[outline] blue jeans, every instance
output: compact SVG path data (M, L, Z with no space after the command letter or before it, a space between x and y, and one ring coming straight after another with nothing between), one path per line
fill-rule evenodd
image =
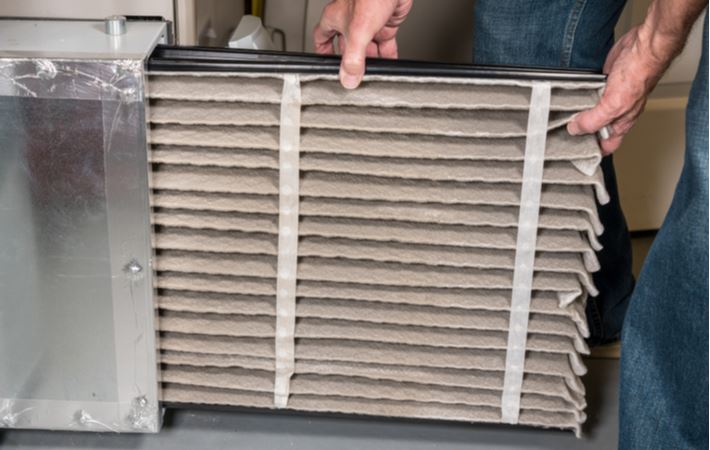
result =
M693 449L708 448L708 165L708 21L705 17L702 59L691 90L686 112L686 144L684 165L670 209L646 259L630 304L622 335L620 411L620 449Z
M598 209L606 230L601 239L605 249L598 255L604 268L594 276L601 294L588 305L588 315L595 342L602 342L617 336L623 321L620 402L620 425L619 448L624 449L696 449L708 447L708 328L708 119L707 22L706 18L702 61L691 93L687 111L685 164L671 208L649 254L629 306L629 297L633 284L630 269L630 244L624 219L619 206L611 158L606 158L602 163L612 203ZM483 64L505 64L592 68L600 69L613 42L613 30L625 0L478 0L475 17L474 61ZM628 306L627 319L622 321Z
M614 42L614 28L626 0L477 0L475 11L473 60L479 64L495 64L583 68L601 70L607 54ZM625 219L620 206L612 157L605 157L602 162L605 181L611 200L607 205L597 207L605 232L599 237L604 249L598 255L602 269L593 275L594 280L600 295L587 301L587 316L591 335L588 341L592 346L618 340L634 283L632 272L630 239Z

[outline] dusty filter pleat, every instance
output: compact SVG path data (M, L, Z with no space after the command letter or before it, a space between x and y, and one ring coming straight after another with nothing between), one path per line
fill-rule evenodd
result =
M213 404L495 423L503 422L574 430L578 435L585 416L582 354L587 354L586 297L597 294L590 275L600 267L596 255L602 228L595 206L608 200L599 163L601 159L594 137L571 137L564 128L571 115L594 104L601 83L545 82L367 76L358 91L344 91L332 75L205 73L162 73L149 76L150 151L155 260L164 400L175 403Z

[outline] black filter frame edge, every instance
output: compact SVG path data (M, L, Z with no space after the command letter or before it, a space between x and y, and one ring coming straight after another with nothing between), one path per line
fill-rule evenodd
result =
M262 51L239 49L158 45L148 59L148 71L189 72L232 72L273 73L339 74L340 56L290 52ZM368 58L366 62L366 74L373 75L398 76L468 78L510 79L585 82L605 82L606 76L594 70L563 68L437 63L431 62L377 58Z

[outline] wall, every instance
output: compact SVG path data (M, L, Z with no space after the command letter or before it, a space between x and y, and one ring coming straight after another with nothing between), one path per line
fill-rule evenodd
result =
M195 2L196 10L196 21L197 41L200 45L215 46L215 45L224 46L229 41L229 37L238 24L244 12L244 0L199 0Z
M424 1L414 1L414 6L407 20L401 28L398 37L400 58L424 60L458 62L470 62L472 49L473 6L475 0L450 0ZM266 3L265 24L282 29L287 34L287 49L291 51L313 51L311 32L317 23L322 11L328 0L268 0Z
M56 17L61 18L101 19L107 16L119 14L140 15L150 15L161 16L169 20L173 21L173 0L63 0L59 1L47 0L3 0L0 4L0 16Z
M177 44L184 45L225 46L232 32L236 27L243 14L244 8L244 0L175 0L176 30Z

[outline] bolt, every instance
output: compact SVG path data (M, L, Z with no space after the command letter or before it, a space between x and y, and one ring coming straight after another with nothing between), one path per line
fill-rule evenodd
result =
M107 35L118 36L126 33L126 17L118 15L113 15L115 16L110 16L105 19L105 31Z

